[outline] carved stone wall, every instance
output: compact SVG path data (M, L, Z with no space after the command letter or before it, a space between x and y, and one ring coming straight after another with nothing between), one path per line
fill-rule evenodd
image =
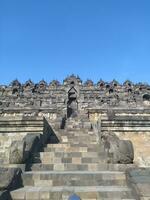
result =
M35 84L30 80L23 84L19 83L17 80L13 81L10 85L6 86L0 86L0 110L10 108L48 108L60 110L66 113L66 107L68 100L68 92L72 87L76 88L78 96L78 102L79 110L93 108L107 108L111 107L122 108L133 108L150 107L150 86L146 84L138 83L140 84L134 84L127 80L124 84L120 84L114 80L112 82L108 83L101 80L95 85L91 80L88 80L84 83L82 83L81 79L73 75L66 78L62 84L55 80L48 84L43 80L36 84Z

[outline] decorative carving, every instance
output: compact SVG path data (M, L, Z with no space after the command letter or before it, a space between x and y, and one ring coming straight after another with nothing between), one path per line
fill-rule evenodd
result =
M42 80L41 80L38 85L40 89L45 89L47 85L46 81Z
M133 85L133 83L129 80L127 80L122 84L127 87L132 87Z
M92 80L89 79L84 83L84 86L90 87L95 85L94 84Z
M63 82L65 86L66 85L68 85L75 84L73 85L77 84L75 85L81 85L82 83L82 81L79 76L75 76L73 73L70 77L69 75L66 79L65 78Z
M59 81L58 80L54 80L50 82L50 86L55 87L59 87L61 85Z
M17 88L21 87L21 83L16 79L10 83L10 86L13 87L19 87Z
M111 87L117 87L119 84L119 82L114 79L111 83L110 82Z
M48 87L47 83L42 79L39 83L35 84L30 80L26 81L25 84L21 84L17 79L11 82L10 86L0 86L0 96L1 108L10 107L23 107L24 104L26 108L27 107L36 107L37 103L42 107L49 107L65 109L65 105L64 102L68 102L68 107L72 107L74 103L80 108L84 107L88 108L92 107L96 107L103 108L108 106L111 107L134 107L134 108L138 106L147 107L150 105L149 94L150 96L150 85L142 83L134 84L128 80L123 83L123 85L119 84L115 79L111 82L105 82L101 80L95 85L92 80L87 80L83 85L81 80L78 76L72 75L65 78L63 86L59 81L55 80L52 81ZM70 91L70 95L75 95L79 96L75 98L79 100L73 101L69 101L68 94L69 89ZM72 88L76 90L75 94L71 94Z
M100 80L97 84L98 87L103 88L105 86L105 82L101 79Z
M68 118L73 117L73 118L77 116L78 110L77 94L77 90L73 87L68 91L68 95L67 110L67 116Z

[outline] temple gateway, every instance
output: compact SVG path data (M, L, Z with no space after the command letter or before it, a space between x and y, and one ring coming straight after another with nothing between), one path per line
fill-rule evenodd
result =
M22 85L17 79L8 85L0 85L0 181L1 185L0 190L0 200L111 200L137 200L150 200L150 85L141 83L135 84L128 80L121 84L115 80L109 83L101 80L95 85L91 79L84 82L77 76L72 75L63 80L63 84L56 80L54 80L48 84L43 80L36 84L29 80Z

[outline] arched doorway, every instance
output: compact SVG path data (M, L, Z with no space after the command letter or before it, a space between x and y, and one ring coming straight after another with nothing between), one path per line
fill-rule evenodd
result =
M73 87L68 91L68 95L67 110L67 118L73 117L71 118L77 117L78 111L78 107L77 94L77 90Z

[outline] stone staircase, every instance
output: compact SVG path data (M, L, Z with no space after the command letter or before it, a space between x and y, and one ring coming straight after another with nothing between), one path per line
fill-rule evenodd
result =
M133 197L132 191L127 185L126 179L125 170L128 166L116 164L107 164L107 156L104 150L101 146L96 134L91 128L91 124L88 120L84 121L80 118L75 119L71 119L67 120L65 129L57 130L60 139L60 143L54 144L49 144L45 147L43 152L36 154L32 164L31 171L25 171L22 176L23 182L24 187L11 192L11 196L13 200L68 200L71 195L75 194L79 196L81 200L98 200L105 199L118 200L123 199L130 200L137 199Z

